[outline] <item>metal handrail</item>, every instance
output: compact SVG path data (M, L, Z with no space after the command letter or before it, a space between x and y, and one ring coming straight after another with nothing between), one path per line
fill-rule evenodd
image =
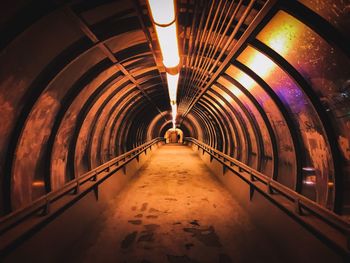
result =
M298 193L256 170L230 156L223 153L212 147L201 142L196 139L190 137L186 137L185 140L196 145L204 151L224 165L224 166L245 179L251 186L270 196L278 194L284 198L283 202L289 201L292 206L288 206L295 208L294 213L300 218L304 218L308 217L308 219L313 216L330 227L343 237L339 240L332 240L334 237L326 237L327 241L332 241L337 245L341 247L341 250L349 256L350 254L350 223L336 213L321 206L317 203ZM259 186L256 182L263 183L264 187ZM319 229L318 233L323 231L327 231L327 229ZM239 171L237 171L233 168L237 166ZM284 204L279 204L283 207L287 207ZM311 224L309 221L305 224ZM243 171L246 174L242 174ZM306 213L302 213L303 210Z
M28 218L33 218L34 214L38 218L50 215L50 207L52 205L63 197L74 194L75 198L62 206L67 207L72 203L79 199L79 197L94 189L108 177L144 152L152 148L153 145L165 139L163 138L156 138L148 142L137 147L132 150L121 155L97 167L73 180L69 182L59 189L51 192L39 198L30 204L5 216L0 218L0 241L3 237L5 240L6 233L18 226L27 221ZM4 247L13 241L6 240L6 244L0 245L0 251L4 250ZM85 188L87 188L82 191L80 189ZM62 209L56 207L56 210ZM88 186L86 184L90 182Z

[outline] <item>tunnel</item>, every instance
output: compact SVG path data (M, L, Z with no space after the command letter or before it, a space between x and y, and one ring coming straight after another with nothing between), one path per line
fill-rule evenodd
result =
M166 40L165 47L178 44L179 64L167 67L155 19L157 15L166 17L168 8L153 14L150 0L3 0L0 4L0 256L0 262L84 262L192 263L213 262L350 262L350 2L345 0L165 0L157 3L173 2L176 41ZM169 79L175 71L178 75L177 91L171 100Z

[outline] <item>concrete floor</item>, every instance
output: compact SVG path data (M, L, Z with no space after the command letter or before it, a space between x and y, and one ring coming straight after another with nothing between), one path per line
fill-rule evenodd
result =
M276 249L251 221L245 211L215 178L196 154L188 147L175 144L161 146L131 182L112 203L109 209L102 215L104 219L96 223L96 227L90 231L87 235L77 242L77 247L72 249L70 260L77 262L138 262L142 263L155 262L185 263L190 262L283 262L287 260L275 257ZM79 254L74 253L79 250Z

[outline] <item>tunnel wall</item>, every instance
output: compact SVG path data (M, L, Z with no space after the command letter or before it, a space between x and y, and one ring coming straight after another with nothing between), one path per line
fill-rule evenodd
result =
M152 42L144 31L142 22L132 1L85 1L70 3L55 1L5 1L0 4L1 8L0 30L2 35L0 49L0 114L1 118L0 133L0 215L4 215L29 205L33 201L52 191L62 188L65 184L107 161L146 142L160 136L163 125L171 120L168 94L164 86L165 69L160 68L151 48ZM196 136L192 126L187 122L185 129L189 135Z
M57 216L51 221L41 225L39 230L33 236L16 246L13 251L9 253L3 258L1 262L24 262L29 259L34 262L61 262L68 259L72 262L76 259L69 257L76 254L72 250L73 247L79 247L79 240L83 240L87 237L96 236L94 231L98 231L103 226L105 218L111 215L108 209L129 182L138 178L138 172L147 161L163 142L158 142L150 149L139 155L139 160L134 159L125 166L125 170L121 169L104 181L98 188L98 199L93 191L91 191L74 204Z
M193 80L199 86L187 88L199 90L188 111L184 111L183 123L187 120L196 120L198 131L197 138L206 144L244 163L284 185L348 219L350 211L350 159L349 153L350 137L348 132L350 103L349 88L350 67L349 50L350 43L348 35L344 33L350 26L347 16L349 5L341 1L306 1L268 1L260 9L261 13L251 12L244 21L236 41L226 53L227 57L218 61L220 74L209 71L203 82ZM199 76L192 68L182 70L183 75ZM198 34L207 42L213 41L210 36ZM338 16L333 12L335 8L340 10ZM179 102L179 108L185 107ZM186 99L182 104L187 105Z

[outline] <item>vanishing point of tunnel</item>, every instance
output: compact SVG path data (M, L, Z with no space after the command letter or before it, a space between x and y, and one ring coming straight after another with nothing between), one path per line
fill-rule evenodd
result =
M167 263L306 262L327 263L350 262L350 0L2 0L0 8L0 262L76 262Z

